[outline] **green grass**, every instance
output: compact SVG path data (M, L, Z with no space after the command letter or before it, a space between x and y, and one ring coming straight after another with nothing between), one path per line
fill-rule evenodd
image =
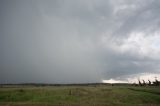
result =
M0 88L0 106L160 106L160 87L142 87L122 86L99 86L95 87L91 86L64 86L54 87L56 86L50 87L52 86L44 87L24 87L18 86L16 87Z

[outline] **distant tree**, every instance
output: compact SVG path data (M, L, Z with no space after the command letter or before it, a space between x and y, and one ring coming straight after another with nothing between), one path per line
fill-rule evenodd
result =
M151 86L151 82L152 81L148 80L148 85Z
M138 79L139 85L140 86L142 86L142 84L140 80L141 79Z
M158 86L160 85L160 81L157 80L157 77L155 77L155 82L154 80L153 85Z
M146 83L143 79L143 87L144 85L145 87Z

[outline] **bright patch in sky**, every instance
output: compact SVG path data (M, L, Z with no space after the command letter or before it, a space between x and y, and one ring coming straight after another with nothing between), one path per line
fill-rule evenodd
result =
M155 81L155 78L160 81L160 74L145 73L141 73L143 74L136 75L128 76L128 79L126 76L124 80L119 80L119 78L116 79L102 80L103 83L137 83L138 85L138 80L142 81L143 79L147 84L149 79L151 82Z
M115 83L129 83L126 81L118 80L110 79L108 80L102 80L102 83L112 83L110 84Z

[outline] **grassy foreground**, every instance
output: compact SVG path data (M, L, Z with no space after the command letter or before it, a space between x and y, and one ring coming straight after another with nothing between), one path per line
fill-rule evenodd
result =
M143 87L123 86L106 86L101 86L52 86L38 87L24 86L26 87L18 86L14 87L14 86L0 88L0 106L160 106L160 87Z

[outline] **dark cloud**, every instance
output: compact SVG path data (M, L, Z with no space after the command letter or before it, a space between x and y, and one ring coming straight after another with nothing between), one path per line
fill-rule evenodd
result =
M118 1L114 0L77 0L79 1L72 0L68 1L62 0L49 0L43 1L39 0L29 1L18 0L10 1L6 1L2 0L0 4L0 48L1 52L0 57L1 57L0 64L0 82L3 83L37 82L56 83L74 83L95 82L99 82L103 79L118 78L122 78L133 75L143 73L159 73L160 61L159 52L160 54L159 33L159 25L160 21L159 8L160 2L156 0L146 1L148 0L137 0L133 1L123 0Z
M123 10L118 11L117 14L120 18L120 20L119 20L121 23L120 28L116 31L113 33L117 36L118 35L127 36L132 32L137 32L142 31L146 33L153 33L155 31L159 30L159 26L158 28L160 22L159 17L160 17L158 13L160 9L160 5L159 1L154 1L156 0L145 2L147 1L143 0L133 4L135 3L131 3L133 7L129 7ZM132 8L130 9L128 11L128 8ZM125 5L127 6L126 3Z

